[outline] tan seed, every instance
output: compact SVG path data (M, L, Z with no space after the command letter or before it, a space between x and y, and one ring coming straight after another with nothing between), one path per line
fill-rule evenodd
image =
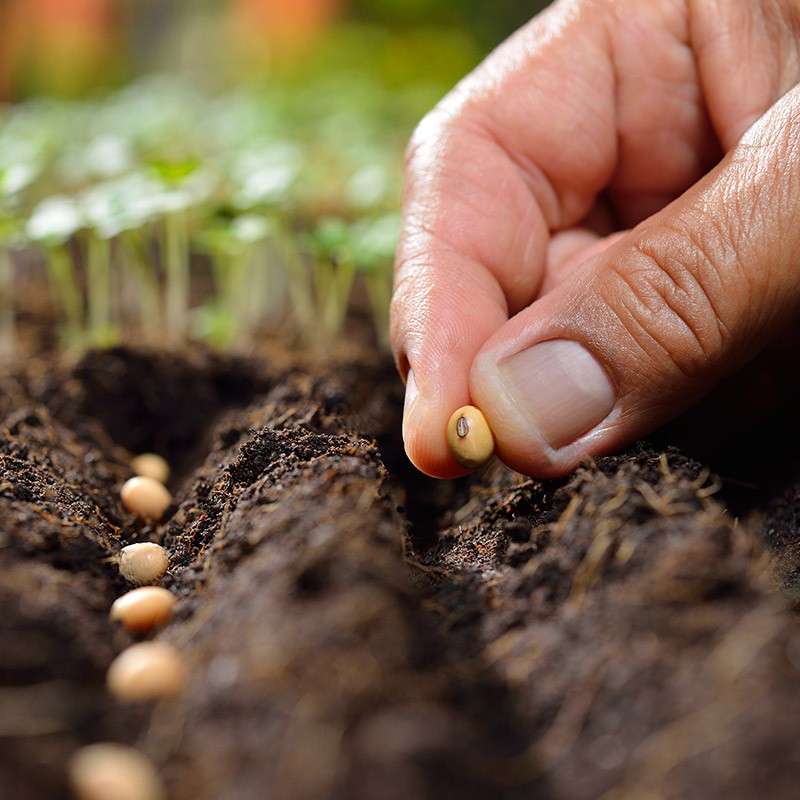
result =
M110 691L118 698L125 701L143 701L172 696L180 692L186 681L186 669L178 652L171 646L163 642L152 641L135 644L126 649L112 662L107 675L107 684Z
M144 756L132 748L110 743L101 743L82 748L73 755L69 767L69 775L74 793L79 800L164 800L165 794L160 779L151 762Z
M148 542L143 542L126 546L120 551L119 570L122 576L131 583L139 585L151 584L160 580L167 571L169 564L168 556L164 548L157 544Z
M495 445L493 434L482 412L474 406L464 406L453 413L448 422L446 433L448 445L456 460L464 467L468 469L476 469L488 462L494 453Z
M140 517L154 521L158 521L172 502L172 498L168 490L160 483L152 478L137 476L126 481L121 490L121 498L126 509Z
M168 481L170 473L170 468L168 462L160 455L153 453L142 453L131 460L131 468L137 476L146 477L150 478L164 484Z
M174 595L163 587L147 586L132 590L117 599L111 607L110 616L111 620L121 622L128 631L135 632L146 632L169 621L176 599Z

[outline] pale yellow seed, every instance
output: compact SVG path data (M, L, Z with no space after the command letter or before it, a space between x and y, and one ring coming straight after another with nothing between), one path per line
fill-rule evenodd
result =
M147 477L137 476L126 481L121 490L121 498L126 509L140 517L154 521L158 521L172 502L172 498L168 490L159 481Z
M153 453L142 453L131 460L131 468L137 476L146 477L150 478L164 484L168 481L170 473L170 468L168 462L160 455Z
M151 584L160 580L167 571L169 564L168 556L164 548L157 544L149 542L143 542L126 546L120 551L119 562L119 570L122 576L131 583L139 585Z
M162 587L147 586L132 590L117 599L113 604L110 611L111 620L121 622L128 631L141 633L148 631L169 621L176 599L172 593Z
M118 698L125 701L144 701L172 696L182 691L186 678L186 670L180 654L171 646L163 642L152 641L135 644L126 649L112 662L107 674L107 684L110 691Z
M73 791L78 800L164 800L165 794L161 781L151 762L143 755L132 748L110 743L101 743L85 747L76 752L70 760L69 775Z
M476 469L488 462L494 453L495 446L494 437L484 416L480 410L473 406L464 406L453 413L448 422L446 433L448 445L456 460L467 469Z

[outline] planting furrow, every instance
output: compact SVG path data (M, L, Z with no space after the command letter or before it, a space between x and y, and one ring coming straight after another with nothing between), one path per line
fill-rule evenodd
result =
M556 797L716 796L749 797L765 788L775 797L792 796L785 765L800 758L793 725L800 711L800 629L774 581L757 520L737 523L716 499L719 482L705 469L676 451L645 447L583 467L566 482L540 483L493 465L460 482L433 482L415 473L402 456L399 387L388 364L360 353L308 369L276 351L265 367L197 352L177 357L121 349L93 355L65 374L44 375L33 367L8 385L0 446L0 694L1 778L17 798L63 797L68 760L79 747L107 740L132 746L155 767L171 799L279 798ZM121 496L135 452L162 452L174 469L171 501L160 524ZM87 773L113 762L135 774L144 767L129 750L90 750L78 765ZM127 595L112 607L134 581L160 579L159 548L121 550L144 541L163 545L170 565L160 588ZM783 577L796 561L789 541L778 554Z
M61 602L78 621L69 626L56 614L35 668L33 655L14 672L15 697L47 682L68 662L73 683L63 683L63 694L81 700L69 714L45 731L54 743L47 770L38 768L45 723L6 732L15 742L7 769L20 797L56 797L63 793L67 759L78 746L109 740L133 745L156 765L173 798L261 797L265 785L274 797L421 797L455 789L465 796L497 795L495 763L517 749L512 714L497 683L448 653L448 645L431 627L404 553L405 522L396 510L395 493L374 442L352 431L355 425L376 435L394 425L396 414L375 387L387 372L382 364L366 370L342 364L329 377L312 380L299 368L271 378L272 388L242 409L225 410L231 403L208 404L209 431L197 426L193 437L211 444L199 467L184 456L183 479L174 485L177 497L162 526L130 515L119 500L132 456L108 435L138 449L159 449L164 432L147 426L168 416L169 410L142 400L162 380L167 397L186 408L186 401L154 359L144 391L135 380L141 372L120 370L119 364L146 364L136 354L120 351L90 358L63 380L49 382L15 429L9 426L2 465L0 528L9 536L9 573L50 570L60 589L9 622L8 643L20 628L38 628ZM163 585L178 596L172 621L153 638L179 654L186 674L178 694L153 703L132 701L138 691L126 665L115 665L108 682L115 700L103 688L113 656L138 638L108 623L110 604L126 590L117 565L122 546L149 539L163 543L171 563ZM200 397L227 397L213 359L205 380L197 369L189 386ZM43 400L64 421L69 406L84 409L68 430L36 400ZM96 756L127 757L116 751L89 751L80 769L98 768ZM137 416L127 392L140 392L141 414ZM183 450L162 448L180 463ZM84 644L72 644L79 624ZM106 411L117 398L119 417ZM196 458L197 444L185 444Z

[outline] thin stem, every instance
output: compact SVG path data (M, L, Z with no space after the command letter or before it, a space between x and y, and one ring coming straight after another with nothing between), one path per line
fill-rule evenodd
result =
M333 302L330 313L331 330L335 335L340 332L346 318L350 297L355 276L355 269L352 261L348 259L340 262L336 268L334 283L334 290L331 295Z
M241 274L244 267L244 263L240 256L217 254L212 259L212 266L216 291L214 306L219 320L224 320L224 325L216 333L214 343L220 347L227 347L236 341L241 329L243 310L238 307L238 300L242 293L241 285L244 281Z
M229 276L229 296L227 300L228 312L231 316L232 323L231 328L232 342L236 345L241 346L246 344L254 316L252 306L260 303L261 286L251 284L251 264L254 260L254 248L251 246L246 248L232 260Z
M284 240L284 250L288 271L288 288L295 319L303 332L308 331L315 319L313 292L310 287L308 271L300 255L296 250L287 236Z
M125 257L124 264L135 274L138 294L139 323L144 337L148 339L156 337L161 329L159 286L157 275L139 231L127 231L121 238Z
M326 334L333 334L335 310L335 295L334 291L335 279L335 267L330 261L323 259L317 259L312 266L312 278L314 286L314 299L317 310L317 320L322 326ZM305 331L309 338L315 338L315 331L309 328Z
M242 285L243 294L240 298L245 318L246 335L250 335L254 327L258 325L263 312L263 308L265 303L266 287L268 283L267 267L266 263L259 263L255 255L256 250L254 248L246 254L246 270L247 278Z
M78 347L82 342L82 324L83 320L82 295L77 283L70 256L66 246L57 246L50 249L47 254L47 265L55 302L62 308L65 318L64 334L68 348Z
M110 241L96 236L90 236L88 247L87 265L88 285L87 289L89 328L89 338L92 344L103 346L110 344L115 337L111 315L111 296Z
M392 288L392 275L390 270L380 269L365 274L364 278L372 312L374 324L379 343L383 349L389 350L389 311Z
M15 333L14 288L14 267L11 253L8 248L0 247L0 360L8 361L14 356L16 338Z
M273 300L274 284L272 272L272 265L265 248L261 246L250 248L246 256L246 269L247 277L242 286L243 294L240 300L245 316L245 334L249 338L269 314Z
M166 328L168 341L174 345L181 343L186 337L188 330L188 316L190 300L190 272L187 221L185 214L180 212L166 216L164 230L163 256L165 261L166 281Z

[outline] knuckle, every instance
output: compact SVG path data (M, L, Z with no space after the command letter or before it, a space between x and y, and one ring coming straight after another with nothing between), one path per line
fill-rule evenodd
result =
M664 228L655 235L650 234L637 240L625 256L610 267L609 279L602 283L603 301L612 307L628 333L652 360L692 378L704 373L721 362L729 349L731 305L728 297L730 282L720 264L727 262L718 237L705 234L701 236L687 230Z
M405 157L405 166L408 173L426 172L440 160L442 155L452 141L454 133L458 131L462 115L462 111L452 108L446 97L442 102L424 116L417 125L406 148Z

